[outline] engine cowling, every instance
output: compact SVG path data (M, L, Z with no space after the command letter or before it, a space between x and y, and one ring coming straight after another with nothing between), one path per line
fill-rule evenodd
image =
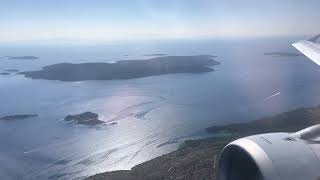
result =
M320 141L317 140L320 134L320 124L300 131L296 133L275 133L255 135L233 141L224 148L219 159L219 169L218 174L219 180L320 180Z

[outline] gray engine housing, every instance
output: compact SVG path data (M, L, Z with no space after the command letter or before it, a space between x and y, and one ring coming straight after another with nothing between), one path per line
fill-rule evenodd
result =
M320 125L316 125L298 132L296 133L275 133L256 135L236 140L227 145L223 150L219 162L219 170L218 174L219 180L320 180L320 141L317 140L320 130Z

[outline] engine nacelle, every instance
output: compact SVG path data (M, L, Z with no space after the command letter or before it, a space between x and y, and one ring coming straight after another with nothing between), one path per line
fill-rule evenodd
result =
M320 180L320 141L316 141L320 133L320 125L316 125L298 132L296 133L275 133L256 135L236 140L227 145L223 150L219 162L219 170L218 174L219 180Z

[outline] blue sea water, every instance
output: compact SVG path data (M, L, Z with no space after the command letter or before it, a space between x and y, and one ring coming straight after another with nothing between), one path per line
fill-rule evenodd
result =
M133 166L176 149L184 140L211 136L204 131L206 127L231 123L248 121L301 107L320 105L320 68L303 56L293 57L275 57L263 55L267 52L297 52L291 45L297 37L291 38L227 39L139 42L110 44L61 46L17 45L0 45L0 56L16 56L31 55L41 57L36 60L9 60L0 57L0 72L6 69L17 69L21 71L36 70L46 65L64 62L78 63L85 62L112 62L124 59L148 59L144 54L155 53L166 53L170 55L195 55L204 54L217 55L216 60L222 63L214 68L215 72L195 74L173 74L126 80L67 82L29 79L17 74L0 75L0 116L19 114L40 114L36 118L12 121L0 121L0 179L80 179L100 172L123 169L129 169ZM63 122L65 115L81 113L87 111L98 112L102 121L118 123L99 127L88 127Z

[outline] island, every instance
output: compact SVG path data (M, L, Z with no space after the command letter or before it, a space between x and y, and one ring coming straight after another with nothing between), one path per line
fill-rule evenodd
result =
M19 72L19 70L15 69L7 69L3 71L10 72Z
M284 52L268 52L263 54L267 56L278 57L293 57L302 56L302 54L300 53Z
M196 180L200 179L211 180L217 180L218 160L223 147L235 139L250 135L262 133L275 132L295 132L304 128L320 123L320 106L315 107L303 108L290 111L248 122L219 126L213 126L206 129L209 133L217 134L222 134L221 136L197 140L188 140L184 142L178 150L143 163L136 166L129 170L122 170L102 173L86 178L89 180L105 180L109 179L120 180L131 180L138 179L143 180L152 179L156 180L165 179L185 179Z
M0 75L10 75L10 73L8 72L1 72Z
M9 56L6 58L13 60L32 60L39 59L39 57L33 56Z
M28 114L24 115L12 115L0 117L0 120L9 121L14 120L18 120L30 118L36 117L39 115L35 114L26 115Z
M144 56L168 56L168 54L160 53L154 53L150 54L144 54Z
M84 112L84 113L72 115L69 115L64 118L65 121L70 122L75 122L76 124L89 126L93 126L105 123L105 122L99 119L99 115L95 113L89 112Z
M97 80L131 79L165 74L180 73L202 73L214 71L213 66L220 64L220 63L214 60L216 56L206 55L197 55L193 56L173 56L157 57L145 60L123 60L112 63L106 63L102 62L98 63L82 63L78 64L66 63L61 63L43 67L42 70L22 72L18 73L30 78L37 79L57 80L64 81L74 81Z

